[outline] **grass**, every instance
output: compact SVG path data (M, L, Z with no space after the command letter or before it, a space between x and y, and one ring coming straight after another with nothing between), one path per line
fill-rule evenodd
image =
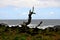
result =
M32 31L33 29L28 30L32 33L30 34L29 34L25 32L24 33L20 32L19 32L18 28L7 28L7 31L5 31L6 29L6 27L2 27L4 26L0 27L0 40L60 40L60 31L54 32L56 31L50 31L52 32L46 31L45 32L43 31L41 30L43 29L39 30L38 34L34 35L30 35L34 32Z

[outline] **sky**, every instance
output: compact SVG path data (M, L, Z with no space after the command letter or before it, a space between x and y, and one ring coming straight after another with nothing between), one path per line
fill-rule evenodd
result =
M32 19L60 19L60 0L0 0L0 19L28 19L29 10L31 9L32 10L33 5L34 7L34 12L37 13L32 15Z

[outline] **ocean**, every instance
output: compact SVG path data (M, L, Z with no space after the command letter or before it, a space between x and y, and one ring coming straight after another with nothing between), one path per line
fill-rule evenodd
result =
M41 24L42 25L37 28L43 28L43 29L47 27L53 27L55 25L60 25L60 19L33 19L31 22L31 24L27 25L31 27L29 28L33 28L37 25L42 21L44 22ZM0 20L0 23L4 23L10 25L10 26L13 25L18 25L23 23L23 21L27 22L27 20L21 19L19 20Z

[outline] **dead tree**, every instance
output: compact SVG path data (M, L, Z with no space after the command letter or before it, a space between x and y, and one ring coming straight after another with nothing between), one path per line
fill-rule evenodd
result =
M31 18L32 14L36 14L33 12L34 10L34 6L31 12L31 10L29 10L28 19L28 21L26 22L22 22L24 23L20 25L23 27L24 26L25 27L31 23L32 16Z
M31 12L31 10L29 10L28 19L28 21L26 22L22 22L24 23L20 25L22 26L21 30L24 32L29 30L29 26L28 28L27 24L28 26L31 22L32 16L31 18L32 14L36 14L33 12L34 10L34 6Z

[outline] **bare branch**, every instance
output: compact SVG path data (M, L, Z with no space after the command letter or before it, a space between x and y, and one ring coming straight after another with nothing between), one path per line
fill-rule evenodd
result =
M36 28L42 24L43 22L42 20L36 27Z

